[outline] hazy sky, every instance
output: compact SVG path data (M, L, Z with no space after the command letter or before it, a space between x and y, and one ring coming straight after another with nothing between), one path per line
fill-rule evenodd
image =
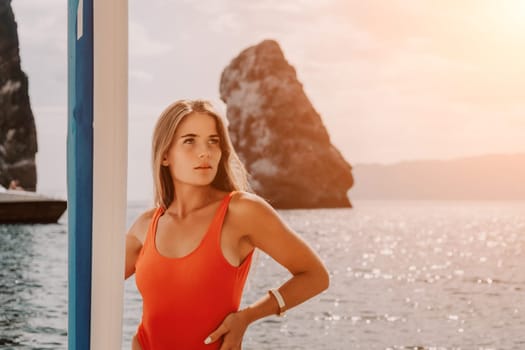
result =
M152 127L157 117L167 104L177 99L203 97L219 103L218 85L222 70L240 51L270 37L279 42L287 59L295 68L309 98L322 117L334 143L350 164L377 162L389 163L409 159L447 158L490 153L525 152L525 1L517 0L366 1L272 0L245 1L237 0L193 1L129 1L129 155L128 198L143 199L150 197L151 188L149 156ZM29 76L31 102L37 125L39 149L37 156L39 191L66 196L67 71L67 12L65 0L13 0L12 5L18 23L22 68Z

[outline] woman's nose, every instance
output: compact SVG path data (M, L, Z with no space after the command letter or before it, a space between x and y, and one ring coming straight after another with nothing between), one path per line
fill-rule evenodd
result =
M209 157L210 154L209 149L207 145L204 145L200 147L199 152L199 158L202 158Z

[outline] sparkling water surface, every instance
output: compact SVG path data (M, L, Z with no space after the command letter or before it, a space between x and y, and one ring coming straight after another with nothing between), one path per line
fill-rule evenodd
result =
M243 349L433 349L525 349L525 202L365 201L356 201L354 209L298 210L279 211L285 220L315 248L326 263L331 275L331 286L327 291L289 312L285 318L270 317L252 324L244 337ZM67 224L64 216L57 225L0 225L0 349L67 349ZM255 301L270 288L277 287L288 278L288 272L262 253L258 253L245 290L243 305ZM130 277L125 284L125 304L122 349L130 349L130 341L140 319L141 303L134 279ZM128 209L128 226L145 207L143 203L132 203Z

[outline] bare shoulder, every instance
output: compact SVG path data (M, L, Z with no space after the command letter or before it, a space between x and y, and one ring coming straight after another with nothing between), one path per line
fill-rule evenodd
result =
M139 240L143 244L150 224L156 210L156 208L152 208L142 213L134 222L128 231L128 235L133 236Z
M246 192L236 192L233 196L230 203L228 212L232 220L238 228L243 229L250 227L253 229L253 227L259 224L263 224L273 220L280 219L277 213L267 201L255 194Z
M257 215L267 211L274 211L270 204L265 200L259 196L253 193L239 191L235 192L231 200L229 208L233 211L245 215Z

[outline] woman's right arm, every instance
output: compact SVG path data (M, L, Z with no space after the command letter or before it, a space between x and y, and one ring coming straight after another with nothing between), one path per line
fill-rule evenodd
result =
M153 218L154 209L147 211L137 218L129 230L126 236L126 244L125 279L131 276L135 271L135 264L138 257L146 236L149 226L152 216Z

